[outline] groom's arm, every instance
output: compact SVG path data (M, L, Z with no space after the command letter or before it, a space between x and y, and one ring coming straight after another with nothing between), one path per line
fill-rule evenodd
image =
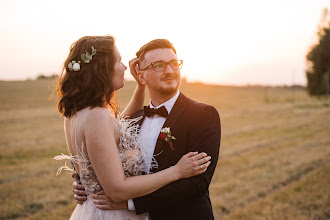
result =
M172 207L181 203L185 200L195 197L199 197L209 192L207 191L217 164L220 146L221 128L219 115L215 108L206 105L202 110L191 116L190 121L194 122L188 126L190 130L190 139L194 143L194 147L190 148L189 151L196 151L203 152L212 157L211 163L206 172L200 175L185 179L182 179L165 186L158 190L148 195L133 199L137 215L152 210L162 209L166 207Z

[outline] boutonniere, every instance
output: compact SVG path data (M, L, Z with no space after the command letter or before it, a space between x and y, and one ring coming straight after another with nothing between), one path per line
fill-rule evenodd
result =
M172 151L174 151L174 146L173 148L172 140L176 140L176 138L175 137L171 135L171 132L169 127L166 127L162 129L159 135L159 137L163 140L168 143Z

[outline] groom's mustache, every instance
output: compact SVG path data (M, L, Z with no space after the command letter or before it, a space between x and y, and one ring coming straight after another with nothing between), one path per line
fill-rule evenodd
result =
M161 79L162 80L176 79L177 79L178 76L174 74L168 76L166 76Z

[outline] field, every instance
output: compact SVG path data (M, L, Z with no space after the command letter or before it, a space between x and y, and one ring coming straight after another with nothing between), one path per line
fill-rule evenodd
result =
M280 88L215 86L199 84L182 84L181 91L192 98L215 106L220 113L222 126L222 135L220 157L210 188L210 193L216 219L254 220L263 219L275 220L288 219L300 220L307 219L330 219L330 100L309 97L304 89ZM36 81L0 82L0 219L68 219L75 206L71 188L72 178L68 172L55 176L57 170L63 163L52 159L56 155L67 152L63 130L63 121L56 109L56 99L50 101L49 97L54 83L49 80L38 80ZM120 105L123 109L134 89L134 83L127 82L126 87L119 92Z

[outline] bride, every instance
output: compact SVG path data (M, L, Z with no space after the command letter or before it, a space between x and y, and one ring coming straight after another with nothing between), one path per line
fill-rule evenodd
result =
M77 205L70 219L150 219L148 214L136 215L134 211L124 210L103 210L97 209L90 196L103 191L116 203L120 203L126 200L147 195L172 182L182 178L186 178L204 173L209 165L210 158L204 153L191 152L183 156L177 164L167 169L153 174L149 174L150 164L145 164L145 154L138 146L138 122L140 118L128 120L125 116L131 115L142 108L145 95L145 88L139 82L130 102L121 115L117 115L116 106L113 100L116 91L124 86L124 73L127 68L121 61L121 57L112 36L86 36L73 43L64 65L62 73L59 78L56 90L59 96L58 108L60 113L64 116L64 128L66 140L70 156L62 155L53 158L58 160L65 159L70 159L74 171L79 174L81 182L88 194L86 202ZM132 75L136 77L135 69L138 65L138 60L134 59L129 62ZM58 174L62 169L72 170L66 165L59 169ZM152 166L157 166L157 162L153 160Z

